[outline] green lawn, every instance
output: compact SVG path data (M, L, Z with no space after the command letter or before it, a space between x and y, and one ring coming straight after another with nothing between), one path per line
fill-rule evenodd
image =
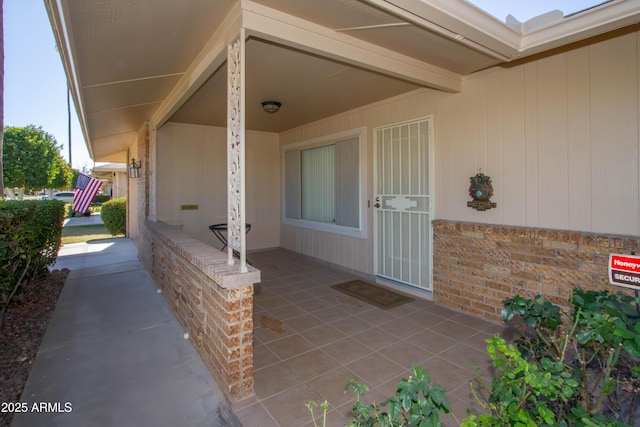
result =
M113 238L114 236L108 231L104 225L87 225L83 226L77 226L63 227L62 232L62 244L66 244L83 242L100 239ZM122 237L125 235L117 235L114 237Z

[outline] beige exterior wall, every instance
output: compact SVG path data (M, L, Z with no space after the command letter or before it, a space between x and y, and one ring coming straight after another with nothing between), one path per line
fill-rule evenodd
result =
M339 235L281 224L281 146L363 127L367 129L366 157L367 199L373 200L373 128L433 115L435 128L436 176L435 219L632 236L640 235L640 163L638 83L640 76L639 34L631 33L610 40L507 68L498 67L465 77L461 94L450 94L423 89L313 123L279 134L247 132L247 220L253 227L248 237L248 249L257 249L281 246L361 272L373 275L373 211L367 208L367 239ZM158 201L158 220L181 225L188 235L218 247L219 243L208 229L209 224L226 221L226 129L170 123L158 131L157 175ZM481 213L467 207L469 180L479 170L492 177L497 208ZM198 210L180 210L181 205L198 205Z
M462 94L440 97L436 130L439 188L438 218L487 223L631 235L640 235L639 162L638 79L640 75L637 32L596 44L511 68L495 68L464 79ZM492 177L498 208L481 214L465 207L469 178L479 168Z
M281 134L281 146L363 126L367 126L367 199L373 199L373 128L431 115L435 118L436 184L435 218L478 223L533 227L635 236L640 234L640 162L638 84L640 77L639 33L633 33L571 51L508 68L497 67L466 77L461 94L449 94L427 90L418 91L304 126ZM282 226L281 246L367 273L373 273L372 210L368 209L368 240L347 237L289 226ZM480 169L492 178L497 208L480 213L467 207L469 180Z
M125 197L127 194L128 172L115 172L114 174L112 188L113 193L112 196L114 198L118 198Z
M127 179L128 186L127 207L128 211L127 222L127 235L139 245L139 240L141 237L140 223L144 223L145 218L143 213L145 200L144 185L145 179ZM137 159L142 159L141 155L142 149L146 143L146 126L143 126L138 135L138 139L129 147L128 158L133 157Z
M174 123L169 123L158 130L157 153L157 167L160 172L157 177L157 219L172 225L182 225L185 234L220 249L221 245L207 226L227 222L226 147L226 129L222 128ZM247 237L248 250L279 247L280 201L280 166L277 134L260 132L248 132L246 138L246 219L253 226ZM196 210L181 210L182 205L198 205Z

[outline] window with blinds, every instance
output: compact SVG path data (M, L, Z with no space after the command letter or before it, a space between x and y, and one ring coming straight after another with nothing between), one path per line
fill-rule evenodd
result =
M322 142L315 141L308 146L303 143L284 149L284 223L294 225L344 234L362 235L364 227L363 210L363 182L361 163L362 154L360 136Z
M335 199L336 172L335 159L335 145L328 145L323 147L301 150L301 217L306 220L323 222L328 223L335 223L335 210L336 206Z

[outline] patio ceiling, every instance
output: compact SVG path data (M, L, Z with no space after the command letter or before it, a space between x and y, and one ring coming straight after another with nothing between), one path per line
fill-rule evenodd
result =
M226 71L223 44L235 37L240 26L247 28L246 129L277 132L422 87L457 92L463 75L605 33L640 21L640 2L636 0L616 0L570 17L551 15L525 23L502 23L463 0L162 0L45 0L78 111L90 154L95 161L126 162L126 152L145 120L159 126L168 120L190 123L226 126ZM274 100L282 102L282 111L272 115L262 112L260 101Z

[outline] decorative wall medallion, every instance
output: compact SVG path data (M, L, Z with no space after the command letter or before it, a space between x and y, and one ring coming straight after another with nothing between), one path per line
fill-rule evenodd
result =
M467 202L467 206L475 209L479 211L485 211L492 208L494 208L498 205L490 200L493 194L493 189L490 177L480 173L470 178L471 184L469 188L469 194L474 200Z

